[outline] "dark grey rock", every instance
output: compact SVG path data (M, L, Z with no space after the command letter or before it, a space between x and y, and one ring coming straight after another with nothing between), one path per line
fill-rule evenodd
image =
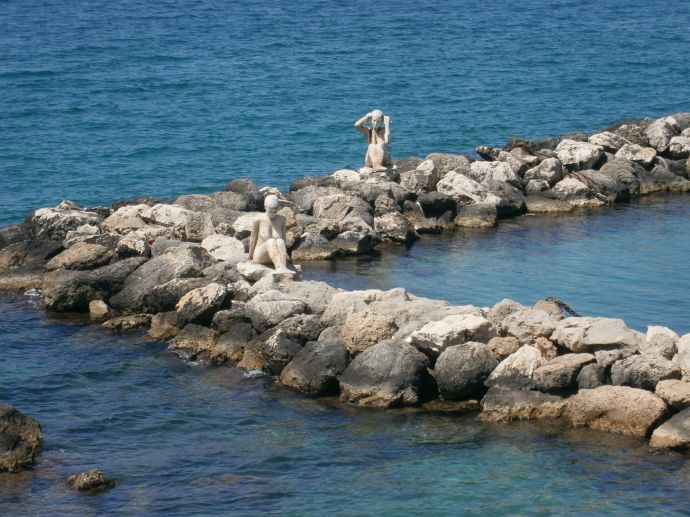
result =
M593 389L606 384L606 370L598 364L588 364L583 366L577 377L577 383L578 389Z
M617 385L629 386L653 391L659 381L670 379L681 379L681 370L676 364L660 356L648 355L634 355L630 357L614 363L611 369L611 384Z
M17 472L31 467L35 457L40 451L42 446L42 432L40 424L33 418L22 414L13 405L3 403L0 407L0 471Z
M322 342L315 341L306 344L304 348L298 352L282 371L280 379L283 385L290 388L312 396L318 396L333 395L338 393L338 379L350 362L350 354L341 342L333 341Z
M445 400L462 400L476 396L481 396L486 390L483 383L498 364L489 347L485 343L469 342L446 348L437 359L434 370L434 376L437 383L440 396Z

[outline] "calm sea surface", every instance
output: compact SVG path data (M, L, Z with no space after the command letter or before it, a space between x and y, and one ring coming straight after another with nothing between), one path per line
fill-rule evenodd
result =
M511 134L537 138L573 130L594 131L620 119L690 111L690 3L673 0L495 1L300 2L0 0L0 224L20 222L29 210L68 198L81 203L107 205L115 198L145 194L165 197L218 190L230 179L243 177L284 188L296 177L361 165L365 146L351 124L376 106L392 115L393 157L470 151L478 144L502 144ZM438 416L405 412L357 411L307 399L281 389L268 377L247 377L241 370L185 364L141 335L115 336L82 323L49 319L31 296L0 296L0 399L39 419L44 428L45 450L33 472L0 476L0 515L419 515L571 513L642 514L687 514L690 503L690 457L686 454L650 451L644 441L538 424L486 425L469 416ZM690 333L690 224L690 196L681 196L555 217L526 217L504 222L495 230L426 237L409 250L385 250L379 258L307 265L306 276L353 288L404 286L416 294L487 306L506 296L530 305L544 296L557 296L582 313L620 317L643 332L648 324L668 325L679 333ZM100 497L81 496L66 489L64 477L97 466L119 481L118 487Z

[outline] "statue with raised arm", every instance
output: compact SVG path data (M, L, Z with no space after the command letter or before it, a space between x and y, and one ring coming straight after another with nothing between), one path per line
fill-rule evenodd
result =
M355 122L355 127L367 137L368 146L365 158L365 167L360 172L366 171L371 172L385 171L392 166L392 162L388 147L390 144L390 118L377 109L370 112ZM370 127L366 126L367 121L370 121Z
M285 240L286 228L286 217L277 214L278 206L278 199L276 195L271 194L264 199L265 213L254 222L251 232L248 259L253 262L260 264L273 264L277 272L288 272L287 264L288 256Z

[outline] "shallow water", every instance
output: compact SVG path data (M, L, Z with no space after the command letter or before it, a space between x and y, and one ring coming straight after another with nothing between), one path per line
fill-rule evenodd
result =
M504 425L484 424L471 415L431 415L412 412L355 410L308 399L280 388L267 376L249 376L232 367L210 368L187 364L140 336L116 336L92 326L48 319L27 297L0 297L1 373L0 400L11 400L21 410L36 417L43 425L45 448L33 470L18 475L0 474L0 513L7 515L310 515L338 514L455 515L507 515L541 513L684 514L689 506L690 459L686 454L650 451L644 440L533 423ZM118 481L117 487L101 496L83 496L66 489L65 477L97 466Z

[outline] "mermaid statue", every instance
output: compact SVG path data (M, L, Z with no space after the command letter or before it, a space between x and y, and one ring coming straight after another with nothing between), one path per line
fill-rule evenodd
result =
M392 166L392 162L388 147L390 143L390 118L384 114L381 110L376 109L367 114L355 122L355 127L367 137L368 146L365 158L365 167L358 172L378 172L387 170ZM370 127L366 126L367 121L370 121Z

